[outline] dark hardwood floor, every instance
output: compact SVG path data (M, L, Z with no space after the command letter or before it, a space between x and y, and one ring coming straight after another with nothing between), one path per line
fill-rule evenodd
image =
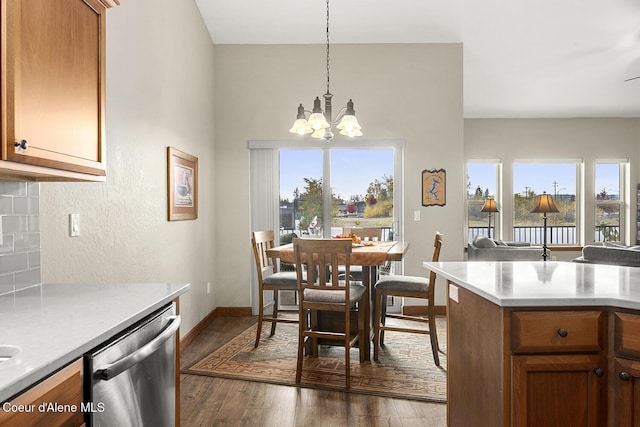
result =
M446 405L349 393L282 386L252 382L214 378L194 375L181 374L181 423L182 427L201 426L273 426L277 427L298 426L410 426L442 427L446 425ZM181 354L181 364L184 369L215 348L246 328L255 321L255 317L221 317L214 320Z

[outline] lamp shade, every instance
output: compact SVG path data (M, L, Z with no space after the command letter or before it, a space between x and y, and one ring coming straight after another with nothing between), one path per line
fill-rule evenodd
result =
M493 197L487 197L481 210L481 212L500 212L497 208L496 203Z
M544 192L542 194L537 196L535 208L530 213L542 213L559 212L555 204L551 195Z

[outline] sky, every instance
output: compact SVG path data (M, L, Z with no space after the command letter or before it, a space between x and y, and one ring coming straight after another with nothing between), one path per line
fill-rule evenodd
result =
M549 194L576 194L576 172L575 163L514 163L514 191L524 195L528 188L536 194L540 194L545 191ZM482 190L489 189L489 195L495 195L496 189L496 168L494 163L468 163L468 175L473 193L479 184ZM608 193L619 194L619 165L615 163L606 164L600 163L596 170L596 191L600 192L605 188Z
M347 200L353 195L360 195L365 196L368 187L375 179L382 180L383 175L393 177L393 149L331 149L331 185L335 195ZM292 200L294 191L297 186L300 193L304 192L304 183L303 178L321 179L322 175L322 162L323 154L322 150L310 150L280 150L280 181L281 197Z

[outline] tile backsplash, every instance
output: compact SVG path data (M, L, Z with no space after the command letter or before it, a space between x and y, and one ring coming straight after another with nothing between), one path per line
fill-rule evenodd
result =
M0 295L14 292L27 287L40 284L41 280L40 261L39 184L31 182L11 181L0 181L0 219L1 223L0 262Z

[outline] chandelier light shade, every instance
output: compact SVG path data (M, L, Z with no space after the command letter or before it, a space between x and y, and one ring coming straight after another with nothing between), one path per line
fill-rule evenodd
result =
M346 110L340 122L337 126L337 129L341 130L340 134L350 136L348 137L362 136L361 128L357 120L352 100L350 99L347 105Z
M307 134L312 132L312 128L308 126L305 114L304 108L301 103L298 109L298 113L297 118L294 123L290 130L291 133L295 133L301 135Z
M488 235L489 239L491 236L491 214L494 213L498 213L499 211L496 204L495 200L492 196L488 196L485 200L483 207L481 208L481 212L485 212L489 214Z
M334 119L332 116L332 95L330 91L330 67L329 10L329 0L326 0L326 58L327 78L326 82L327 90L323 96L324 100L324 110L322 109L320 97L316 97L314 101L314 106L312 111L305 110L302 104L299 105L296 119L289 131L299 135L311 134L312 138L324 139L327 143L333 139L332 125L337 124L336 128L340 131L340 134L352 137L362 136L362 129L355 115L354 105L352 99L348 101L347 106L340 111Z
M543 260L546 261L548 257L547 236L547 213L555 213L559 212L555 204L551 195L544 192L536 197L536 203L534 209L530 212L535 213L543 213Z

